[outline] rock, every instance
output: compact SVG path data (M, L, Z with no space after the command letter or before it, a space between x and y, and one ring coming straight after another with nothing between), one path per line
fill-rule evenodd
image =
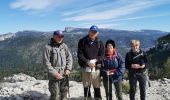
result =
M166 78L162 78L162 80L161 80L163 84L167 84L170 83L170 80Z
M18 74L16 76L16 74L11 77L6 77L2 80L5 82L9 82L12 83L16 82L29 81L35 81L36 79L35 78L22 73L20 73Z
M37 80L34 78L30 76L21 73L19 74L4 78L4 82L0 84L0 100L48 100L50 95L48 88L48 80ZM170 84L168 83L170 80L165 78L157 81L150 81L151 85L151 87L147 87L147 89L146 94L147 92L146 99L149 100L170 100ZM70 100L83 100L83 86L81 82L70 81L69 87L70 93ZM101 87L102 100L106 100L104 86L103 88L103 84ZM140 100L139 86L137 86L136 100ZM129 100L129 94L123 94L123 96L124 100ZM114 91L114 85L113 87L113 100L117 99L116 98ZM94 97L94 92L92 86L91 89L92 97ZM124 83L128 83L128 81L123 81Z

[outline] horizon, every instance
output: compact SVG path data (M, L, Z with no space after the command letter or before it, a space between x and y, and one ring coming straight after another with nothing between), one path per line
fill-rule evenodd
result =
M133 31L133 32L137 31L141 32L139 31L149 31L147 30L152 31L159 31L163 32L170 33L170 30L169 32L167 31L158 30L148 29L132 30L119 29L105 28L100 28L99 30L105 29L109 30L113 30L124 31ZM11 33L15 33L19 32L30 31L43 32L52 32L56 30L53 30L49 31L51 30L47 31L35 30L29 30L25 29L27 30L21 30L14 32L0 33L0 35ZM70 27L73 28L86 29L88 30L90 28L86 28L74 27ZM64 30L60 30L63 31L65 31L65 28L68 28L66 27L65 26ZM57 30L59 30L58 28Z
M13 1L7 0L1 0L0 5L1 9L0 10L1 15L0 16L0 23L1 21L0 28L1 26L0 34L10 33L15 33L19 31L28 30L45 31L64 30L68 26L79 28L88 28L92 25L96 25L100 28L135 31L142 30L158 30L168 32L170 32L169 25L170 27L170 11L169 13L170 5L170 0L143 0L139 1L133 0L95 0L88 1L80 0L61 0L63 1L55 0L11 0Z

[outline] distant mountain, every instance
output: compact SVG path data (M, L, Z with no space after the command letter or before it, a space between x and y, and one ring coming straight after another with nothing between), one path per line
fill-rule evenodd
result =
M49 43L49 41L52 36L52 32L47 32L31 31L28 30L24 31L20 31L16 33L12 33L9 35L4 34L0 35L0 37L5 39L0 41L0 58L1 64L0 62L0 67L7 67L5 68L12 67L28 67L30 66L42 64L42 51L44 46ZM167 32L158 31L152 30L130 31L124 30L104 29L100 29L99 34L100 39L105 43L106 40L110 38L115 40L117 48L122 55L125 56L125 54L130 48L129 43L131 39L140 39L142 48L148 48L154 45L155 44L155 40L162 36L167 34ZM76 64L77 60L76 62L77 57L76 56L78 40L89 33L87 28L77 28L67 27L64 32L65 36L64 40L71 50ZM7 37L8 35L8 38L4 38ZM78 64L74 65L77 66L77 65Z
M0 35L0 41L2 41L9 38L15 37L15 33L5 33L7 34Z

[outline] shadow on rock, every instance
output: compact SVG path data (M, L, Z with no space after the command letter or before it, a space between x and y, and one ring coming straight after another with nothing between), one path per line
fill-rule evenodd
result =
M4 96L0 96L0 100L48 100L49 98L50 97L46 94L40 93L42 92L32 91L27 91L25 92L21 93L23 94L12 95L6 96L2 97Z

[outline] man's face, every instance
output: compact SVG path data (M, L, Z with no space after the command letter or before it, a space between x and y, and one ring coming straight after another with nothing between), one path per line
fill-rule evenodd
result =
M56 43L58 43L58 44L62 42L64 38L64 36L56 35L53 36L53 37Z
M89 31L89 37L91 40L95 40L98 34L96 31Z
M131 45L131 49L135 52L139 52L139 45Z

